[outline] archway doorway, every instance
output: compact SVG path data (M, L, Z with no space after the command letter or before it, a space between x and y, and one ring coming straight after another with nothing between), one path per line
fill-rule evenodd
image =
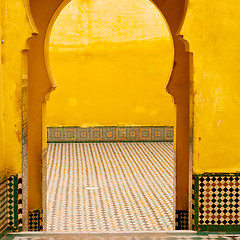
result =
M44 0L40 1L36 0L30 0L30 4L32 15L38 30L38 37L31 41L29 56L29 99L28 104L29 110L28 133L28 189L30 189L28 195L29 211L45 209L45 199L44 192L45 184L42 180L41 164L45 164L45 148L46 138L44 121L45 117L45 104L48 99L49 93L55 88L55 84L48 70L49 65L46 57L48 49L45 43L49 36L48 28L52 25L63 7L67 4L68 0L54 0L50 1ZM186 229L186 224L182 225L182 220L187 220L187 215L191 216L191 188L191 170L189 167L189 156L191 161L191 155L189 155L189 133L191 128L189 124L189 85L191 74L190 68L191 62L191 55L188 51L188 47L179 34L184 19L187 6L187 1L183 0L154 0L153 2L163 13L169 25L173 37L175 49L174 66L172 74L169 82L167 88L173 97L176 105L177 114L176 131L176 197L176 210L177 214L176 218L180 224L176 229ZM43 211L43 223L45 223L46 216L46 212ZM190 135L190 144L192 138ZM191 226L191 220L188 225Z
M53 74L58 85L57 90L51 94L51 98L47 105L48 142L49 140L48 157L48 230L115 231L144 231L173 230L174 226L173 204L174 200L174 157L172 141L173 125L175 125L174 103L165 88L172 70L174 50L171 35L163 17L151 2L144 0L136 2L123 1L115 2L104 0L100 4L77 0L70 2L62 11L54 25L50 43L50 63Z

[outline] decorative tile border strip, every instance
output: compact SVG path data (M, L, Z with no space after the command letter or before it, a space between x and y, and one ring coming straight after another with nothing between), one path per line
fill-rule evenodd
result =
M180 210L176 210L175 228L177 230L188 230L188 211Z
M195 175L195 229L198 231L240 231L240 173L228 174L214 174L209 173L205 174Z
M192 219L191 217L192 224L192 228L194 231L195 221L195 177L196 176L192 175Z
M16 197L14 189L15 189L15 176L10 176L8 179L8 184L7 182L8 190L7 188L8 196L8 226L11 230L12 229L16 228L15 215L16 215L15 212L14 204L15 202L14 200Z
M149 141L153 142L158 141L173 141L174 131L173 127L169 126L155 126L145 127L141 126L137 127L127 126L129 127L91 127L87 128L75 127L48 127L47 134L47 138L49 143L60 142L58 143L65 142L145 142Z
M8 204L7 208L8 214L8 230L13 231L21 231L22 229L22 222L23 224L22 217L22 174L17 174L19 175L11 175L7 180L7 200Z
M29 226L29 231L42 231L43 229L42 214L43 214L42 210L32 210L34 211L29 211L29 222L28 220Z
M39 231L43 231L43 210L40 210L39 215Z
M18 228L21 232L22 229L23 221L23 195L22 178L22 174L18 174Z
M6 234L8 225L7 210L7 178L4 176L3 175L0 179L0 239Z
M2 207L4 207L1 203L0 208L0 238L8 232L15 232L22 231L23 221L23 193L22 184L23 180L22 177L22 173L17 175L12 175L4 180L5 186L5 196L2 190L2 188L4 193L4 187L3 181L0 181L0 203L4 202L5 198L5 214L4 215L6 219L4 225L1 225L2 221ZM29 231L42 231L42 210L35 210L33 211L29 211L28 218L29 216Z

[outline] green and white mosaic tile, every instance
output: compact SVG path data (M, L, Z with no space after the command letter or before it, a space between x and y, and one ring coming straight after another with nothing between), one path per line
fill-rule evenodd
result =
M40 221L40 212L42 211L38 210L32 210L34 211L29 211L29 217L28 221L29 227L29 231L39 231L41 230Z
M15 221L13 220L15 220L14 207L14 197L17 197L13 195L15 194L14 187L14 180L15 180L14 176L10 176L8 179L7 187L9 188L7 188L8 196L8 226L11 228L15 227L14 226Z
M199 231L240 231L240 174L209 174L203 174L195 176L195 229Z

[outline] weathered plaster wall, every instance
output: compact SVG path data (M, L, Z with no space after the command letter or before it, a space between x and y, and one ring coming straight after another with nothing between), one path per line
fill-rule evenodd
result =
M17 173L21 172L22 165L21 152L21 130L21 90L22 82L21 78L22 68L21 70L22 59L21 52L26 46L26 41L29 36L31 36L31 32L25 10L24 0L19 0L13 1L9 0L1 1L2 17L2 38L4 42L2 44L2 89L3 105L2 109L3 119L3 126L2 124L3 132L2 136L3 144L3 148L5 167L7 171Z
M5 41L2 44L2 78L4 79L3 84L3 96L4 102L3 111L4 131L3 129L4 137L3 135L4 140L8 137L8 141L4 141L4 160L6 169L16 171L21 171L21 74L20 76L21 70L20 63L21 65L21 59L19 43L15 43L15 37L19 34L16 28L16 24L12 24L18 15L22 15L18 10L11 16L11 9L15 4L11 4L10 1L2 1L2 41Z
M109 0L105 0L100 3L72 0L63 10L57 20L52 31L50 47L50 57L51 69L58 85L55 91L51 93L50 100L47 104L47 126L81 126L104 125L174 125L175 119L174 102L165 89L172 69L174 51L171 37L164 19L161 14L151 2L146 0L116 2Z
M3 130L4 132L3 114L3 84L2 71L2 67L0 69L0 177L2 177L2 175L5 170L5 164L6 164L4 160L4 135ZM0 22L2 22L2 5L0 5L0 17ZM0 55L2 55L2 43L0 46ZM2 27L0 27L0 36L2 36ZM2 66L2 58L0 58L0 65ZM2 1L0 1L0 4L1 4Z
M240 76L239 66L240 66L239 44L240 32L239 33L240 26L239 16L240 10L240 2L232 0L226 1L189 0L189 5L188 10L183 28L181 32L190 44L190 51L193 52L194 68L194 93L193 97L194 103L194 119L193 131L194 135L193 142L193 169L195 173L212 172L233 172L240 171L240 150L239 146L240 120L240 86L239 82Z

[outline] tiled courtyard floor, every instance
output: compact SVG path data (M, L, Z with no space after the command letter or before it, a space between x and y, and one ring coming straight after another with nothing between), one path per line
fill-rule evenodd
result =
M169 142L150 142L140 143L132 142L130 143L52 143L48 145L48 180L47 231L54 231L103 232L126 232L173 230L173 211L174 155L173 144Z

